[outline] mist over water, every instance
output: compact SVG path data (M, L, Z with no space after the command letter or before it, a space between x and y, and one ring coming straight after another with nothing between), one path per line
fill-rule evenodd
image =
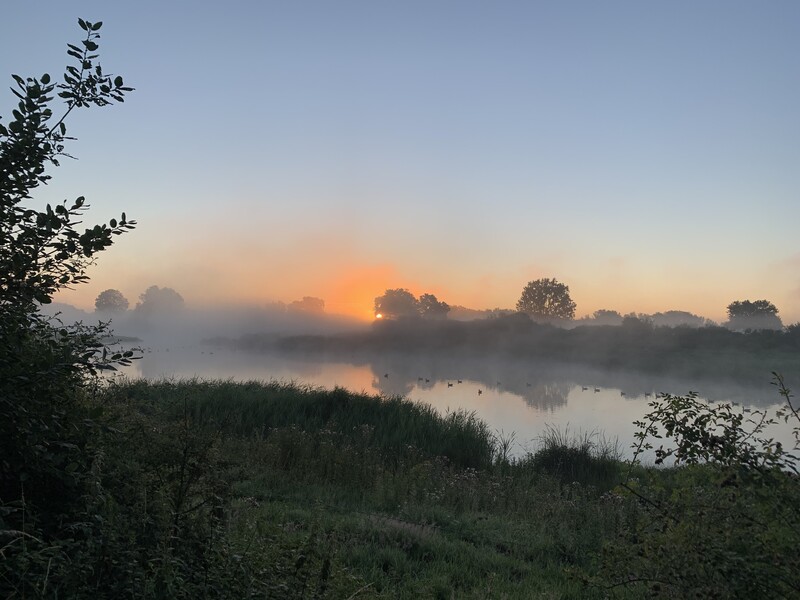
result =
M600 369L561 362L521 360L510 360L505 357L449 357L436 354L389 352L367 356L354 354L333 359L319 354L267 352L248 352L182 338L170 343L159 335L154 345L143 339L144 355L125 371L124 375L154 380L165 378L191 378L280 381L325 388L342 387L352 391L387 396L401 396L431 405L442 413L457 410L475 411L496 432L506 437L514 435L513 453L517 455L536 448L539 436L550 426L577 434L593 434L612 443L616 440L623 455L629 458L636 428L633 423L649 410L648 404L659 393L685 394L692 390L711 402L734 402L744 407L762 409L776 407L780 400L766 372L761 385L746 385L723 380L686 378L629 371ZM778 428L774 434L786 444L792 442L789 428ZM652 454L645 454L644 460L652 459Z
M719 329L586 328L582 331L540 327L516 316L463 323L454 322L368 325L362 322L320 314L295 314L271 308L237 308L187 311L145 318L129 312L111 322L116 334L128 337L122 345L142 347L142 356L121 374L148 379L189 378L278 381L325 388L343 387L354 392L402 397L429 404L443 413L456 410L474 411L491 429L507 438L514 434L514 455L536 448L538 438L550 427L576 434L593 434L612 443L616 440L623 455L630 456L636 426L658 394L684 395L691 391L711 402L733 402L744 408L772 410L782 404L775 387L770 385L772 360L783 356L784 366L793 364L792 353L764 355L760 347L745 349L745 344L769 342L769 337L746 336ZM790 446L795 443L787 426L774 430L775 438ZM642 363L649 369L635 368L627 360L653 355ZM605 368L603 361L614 355L623 357L614 368ZM797 368L784 372L790 389L795 383ZM565 358L547 358L560 350ZM717 350L731 352L719 360Z

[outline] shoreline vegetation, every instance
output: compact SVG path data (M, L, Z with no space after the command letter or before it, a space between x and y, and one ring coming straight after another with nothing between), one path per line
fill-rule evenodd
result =
M74 449L66 465L73 506L64 506L47 473L31 473L22 506L4 506L5 516L25 516L23 530L4 534L0 589L6 597L269 598L571 598L708 597L764 597L777 589L785 597L798 597L798 480L784 470L728 460L665 469L621 462L618 451L589 436L575 438L551 429L536 451L517 458L509 457L510 439L495 435L472 413L456 412L441 416L432 407L405 400L277 383L192 380L176 381L121 380L86 393L72 417L78 422L90 415L95 425L70 437ZM702 409L681 404L684 415Z
M800 328L794 326L785 330L763 330L737 332L721 327L655 327L644 321L632 320L621 326L581 326L569 329L535 322L525 314L518 313L490 319L471 321L427 321L416 319L386 320L375 322L369 331L326 335L293 335L251 334L233 338L218 337L207 340L208 343L251 352L273 352L357 359L389 353L466 358L492 357L502 359L562 362L612 370L625 370L699 378L721 378L762 383L770 371L796 373L800 352Z

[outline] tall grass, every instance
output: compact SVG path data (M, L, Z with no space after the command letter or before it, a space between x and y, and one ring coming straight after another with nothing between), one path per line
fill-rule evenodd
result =
M181 410L186 400L195 423L209 425L231 435L267 437L274 430L295 427L311 435L332 431L354 443L367 444L389 459L413 452L421 452L427 455L445 457L459 467L486 468L491 466L495 450L495 439L487 425L472 412L456 411L440 416L433 407L398 397L379 398L365 394L356 394L341 388L329 390L291 383L251 381L243 383L192 379L180 381L166 380L152 382L141 380L121 382L110 391L116 401L136 404L143 410L155 403L174 407Z
M563 483L577 482L604 490L610 490L620 482L622 456L618 444L605 439L596 431L571 433L568 426L562 430L547 425L539 440L539 448L533 453L521 459L518 464L519 468L527 467L550 474Z
M253 586L270 597L342 597L445 598L526 597L601 598L602 591L585 589L580 579L566 574L564 569L591 570L593 558L620 527L623 505L589 486L573 485L573 480L597 480L550 468L535 454L519 460L510 456L513 434L493 436L486 425L471 412L438 413L432 407L399 398L387 398L281 383L192 380L122 381L109 386L103 398L124 441L109 447L109 464L124 464L117 486L133 514L161 524L157 540L187 539L199 549L199 562L180 567L170 553L154 573L168 582L184 576L197 589L206 589L203 561L210 562L208 580L231 597L248 595L242 586ZM236 574L224 567L240 556Z

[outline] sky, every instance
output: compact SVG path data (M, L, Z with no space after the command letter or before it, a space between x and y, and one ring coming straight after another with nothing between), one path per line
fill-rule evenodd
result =
M776 304L786 324L800 320L800 68L800 3L793 0L673 2L607 1L521 2L430 1L380 2L156 1L118 2L15 2L1 8L0 76L60 74L68 61L65 44L82 39L76 18L102 22L101 64L136 89L122 105L70 114L69 133L77 138L66 149L79 160L64 160L34 201L54 203L84 195L91 206L85 223L106 222L124 212L139 225L98 258L89 283L60 294L58 300L89 309L102 289L117 288L133 303L149 285L172 286L192 305L289 302L308 295L324 298L328 312L371 318L374 297L398 286L470 308L513 308L528 280L551 276L568 285L579 317L601 309L644 313L683 309L720 321L730 301L766 298ZM5 87L0 114L9 115L15 99Z

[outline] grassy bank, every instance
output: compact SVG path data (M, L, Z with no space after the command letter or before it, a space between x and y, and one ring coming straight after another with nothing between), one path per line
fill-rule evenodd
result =
M286 572L270 572L271 585L285 584L290 596L303 588L312 597L322 585L331 586L330 597L422 597L526 597L539 592L561 597L587 597L581 580L565 576L564 567L589 567L602 542L614 532L619 518L617 508L596 503L602 491L571 483L576 474L546 458L542 461L556 476L538 468L539 459L516 463L504 461L498 444L485 424L461 411L441 417L430 407L395 398L382 400L341 390L325 391L278 384L195 382L130 383L109 391L108 403L125 406L124 414L146 415L155 423L180 423L203 440L215 439L219 466L206 461L211 470L224 476L229 494L221 522L229 537L248 558L253 572L283 561ZM602 467L605 489L614 486L615 462ZM595 480L597 474L584 464L582 475ZM189 503L203 502L200 478L196 498ZM142 448L145 440L131 439L129 445ZM562 471L569 483L565 486L557 475Z
M50 597L213 598L589 598L658 596L659 575L631 579L636 559L650 565L656 539L662 552L686 555L680 544L688 522L652 529L659 521L649 504L664 507L663 499L699 488L709 499L721 489L724 473L712 467L665 470L636 468L627 488L618 486L628 472L608 448L597 447L590 438L570 439L553 430L537 452L510 461L504 444L476 416L460 412L439 416L432 408L401 399L383 399L336 390L326 391L289 385L195 380L115 383L85 403L102 424L85 450L91 453L91 479L99 493L87 495L89 523L42 538L35 536L5 545L6 566L0 568L0 586L13 597ZM778 549L793 539L790 529L768 526L766 540ZM733 499L724 504L729 512L739 506ZM764 501L757 495L747 495L747 502ZM786 484L783 490L790 497L796 490ZM746 531L751 542L760 532ZM719 539L708 543L719 551Z

